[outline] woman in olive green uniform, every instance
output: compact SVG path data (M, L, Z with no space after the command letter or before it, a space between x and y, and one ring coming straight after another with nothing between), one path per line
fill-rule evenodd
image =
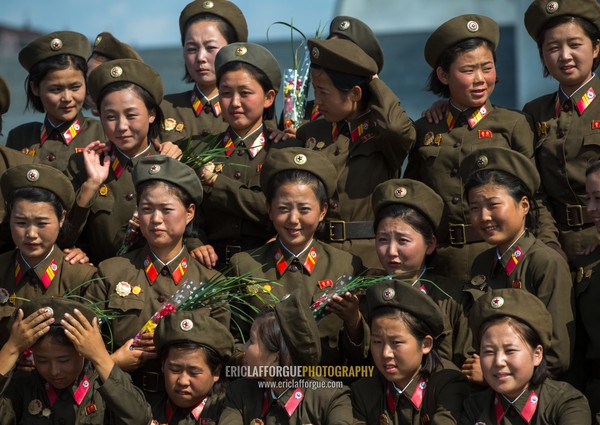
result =
M416 288L394 279L377 283L367 289L366 295L371 332L371 351L377 371L375 376L362 379L352 385L352 399L355 424L453 424L458 422L462 412L462 405L469 392L467 380L457 369L445 369L436 351L437 339L443 337L445 320L441 311L433 301Z
M271 152L261 171L261 187L265 194L269 216L273 222L277 235L276 239L253 251L247 251L233 256L231 261L232 273L238 275L249 273L254 277L277 281L268 290L256 285L249 285L248 291L270 292L279 299L297 289L306 306L316 302L332 287L341 276L355 276L364 270L359 258L315 239L313 235L327 213L329 194L335 190L336 170L323 153L300 148L287 148ZM351 304L356 301L353 311L345 315L330 314L318 323L322 344L321 365L343 364L348 360L353 363L361 363L367 355L364 339L368 339L368 331L358 309L358 299L348 293L341 302ZM263 305L260 298L254 296L251 301L259 310ZM245 327L243 337L247 340L249 327Z
M248 33L246 21L242 12L235 4L229 1L214 1L194 0L185 7L180 14L179 23L186 71L184 77L187 82L195 84L192 90L174 94L166 95L161 105L165 115L164 129L161 134L162 140L177 141L181 140L183 148L190 136L200 135L219 134L227 129L227 123L223 120L216 75L215 58L220 49L230 43L247 41Z
M590 161L600 156L600 124L598 117L600 106L595 90L600 94L600 81L594 73L599 63L600 39L600 5L595 0L562 0L558 1L536 0L530 5L525 14L525 25L529 34L537 43L544 68L544 76L551 75L559 84L557 91L535 99L525 105L524 111L533 117L537 132L536 157L542 185L545 189L551 212L558 225L560 242L570 262L588 248L597 244L600 240L592 221L585 209L585 170ZM579 40L577 44L570 43L575 39ZM574 68L578 72L569 72Z
M360 257L367 267L377 267L378 263L374 250L373 215L370 205L370 196L375 186L388 179L398 177L402 164L414 142L415 134L414 128L396 96L384 82L375 76L378 68L374 60L357 45L346 39L319 40L312 39L308 41L311 58L311 76L315 90L315 102L324 118L306 124L298 129L297 136L309 148L324 151L338 171L338 183L330 204L323 232L318 235L320 239Z
M552 344L546 352L550 370L556 378L568 368L573 351L575 331L573 287L567 263L556 251L543 243L532 234L535 228L535 201L532 195L539 188L540 178L530 159L517 152L503 148L489 147L473 153L464 159L460 172L465 185L465 196L470 208L470 222L484 240L493 246L479 255L473 263L471 281L464 289L474 300L488 290L503 288L513 288L530 292L539 297L553 316Z
M437 351L441 358L453 362L459 369L473 352L467 318L463 313L462 302L463 297L455 281L437 275L435 265L437 236L435 232L442 218L443 210L443 202L440 196L423 183L408 179L392 179L377 186L373 192L372 203L375 216L374 225L376 240L376 250L383 270L371 269L369 274L393 275L400 276L406 283L418 288L433 299L444 314L445 320L445 337L439 344Z
M131 378L116 365L105 348L94 311L88 306L66 298L43 298L23 304L15 318L9 341L0 351L0 425L29 424L115 425L119 424L146 425L151 422L151 412L140 390L132 385ZM19 353L30 346L38 369L32 373L14 371Z
M225 365L233 353L234 340L228 329L217 321L196 311L179 311L162 318L155 331L154 342L161 359L162 369L165 376L165 393L158 397L149 394L148 401L152 405L153 418L161 424L176 425L195 425L199 423L207 425L217 424L224 406L227 385Z
M281 74L277 61L267 49L257 44L249 43L233 43L222 48L217 55L215 63L224 119L229 125L226 131L217 136L212 142L201 142L198 148L216 147L222 149L213 163L206 164L199 172L205 192L204 201L202 205L201 223L205 234L205 242L213 248L217 254L220 267L228 263L231 256L240 251L259 247L275 234L268 220L264 196L260 187L261 169L270 149L280 149L301 143L289 140L275 144L269 138L271 133L263 121L274 117L274 102L281 84Z
M547 425L554 424L591 424L590 410L587 401L583 395L567 383L553 380L548 377L547 364L545 357L546 351L555 342L552 325L553 319L542 301L528 292L510 288L490 290L477 300L471 312L470 321L474 336L474 342L480 354L483 374L490 388L472 395L465 403L463 416L460 423L464 425L483 424L509 425L514 424Z
M145 361L156 357L151 331L144 333L132 350L132 340L150 319L155 312L188 281L198 284L219 276L216 271L208 270L191 257L183 242L184 234L191 230L191 223L202 200L202 189L199 179L191 168L170 157L155 155L141 158L133 170L132 179L137 193L140 230L147 242L145 246L118 257L111 258L100 263L98 267L98 277L102 279L103 284L94 287L95 291L88 291L90 299L105 303L105 308L120 314L109 323L116 355L116 361L124 370L133 371L134 382L147 392L163 391L158 361ZM224 309L202 308L202 312L218 319L224 326L229 327L229 313Z
M425 59L433 70L429 78L429 90L448 99L446 117L438 123L429 123L424 117L415 123L417 130L417 143L411 153L405 176L422 181L436 191L444 200L444 215L438 231L438 273L451 278L462 284L469 281L471 264L478 254L489 248L467 220L469 209L463 194L463 182L459 174L461 163L465 156L483 147L496 146L520 152L534 162L533 129L528 119L523 113L492 105L490 99L497 80L495 65L495 50L499 41L499 29L497 23L488 17L477 15L462 15L445 22L430 35L425 47ZM537 233L543 242L553 242L558 248L557 233L553 221L546 209L541 208L540 215L541 230L545 233Z
M87 37L78 33L66 31L53 33L37 38L22 49L19 54L19 61L28 73L26 88L28 105L37 111L46 114L43 123L35 122L24 124L10 131L8 135L6 145L11 148L22 150L36 158L36 162L46 163L62 171L66 170L69 159L93 141L104 139L104 134L98 121L83 116L82 111L86 90L87 59L89 55L90 47Z
M293 370L295 366L314 366L319 364L321 353L319 330L310 310L296 291L269 310L266 310L256 318L252 326L250 340L244 345L245 363L254 377L237 379L228 387L226 405L218 424L231 425L289 424L296 425L311 423L343 425L352 423L351 403L348 388L323 378L303 377L305 385L299 385L301 380L292 378L293 373L282 373L280 377L269 374L270 367L280 367L282 371ZM264 384L274 384L271 388ZM266 373L261 373L262 367Z
M4 173L0 180L2 195L7 202L7 213L13 240L17 248L0 256L0 342L0 346L6 341L10 316L24 301L44 297L60 296L67 293L79 296L83 296L90 285L95 282L83 283L92 279L96 269L88 264L72 264L65 259L66 254L56 245L67 212L73 203L74 195L72 187L67 177L51 166L40 164L23 164L11 168Z
M68 218L73 230L69 234L66 242L75 243L81 236L89 245L84 249L95 264L116 255L123 244L127 226L136 209L135 192L131 174L133 168L142 157L159 154L166 146L160 146L160 152L152 141L158 137L162 115L159 105L163 92L161 78L151 67L133 58L105 62L96 68L89 77L90 92L97 105L104 130L110 143L94 142L72 158L67 171L77 192L76 203ZM139 241L134 247L140 247L144 241ZM177 148L174 157L181 153Z

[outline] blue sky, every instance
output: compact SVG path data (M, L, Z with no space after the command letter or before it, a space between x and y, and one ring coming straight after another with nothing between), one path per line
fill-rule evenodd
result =
M190 0L19 0L3 0L0 23L12 27L20 27L25 25L42 32L50 32L60 30L70 30L84 33L92 40L98 32L106 31L111 32L120 39L138 48L145 47L180 45L179 37L178 20L180 12ZM289 21L293 18L295 25L309 36L313 35L320 21L324 25L328 25L333 16L336 0L234 0L245 14L249 27L249 39L258 41L265 40L267 27L274 21ZM275 28L268 34L274 38L289 37L289 31Z

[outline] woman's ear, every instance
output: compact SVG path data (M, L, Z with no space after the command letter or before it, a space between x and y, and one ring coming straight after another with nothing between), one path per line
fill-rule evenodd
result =
M275 100L276 94L274 90L270 88L265 95L264 103L263 104L263 109L267 109L270 108L273 104Z
M422 345L422 350L423 354L428 354L433 349L434 341L432 336L431 335L427 335L423 340Z
M354 102L359 102L362 98L362 90L360 86L353 86L350 92L350 100Z
M438 78L444 85L448 85L448 80L449 82L448 75L443 69L440 65L436 69L436 74Z

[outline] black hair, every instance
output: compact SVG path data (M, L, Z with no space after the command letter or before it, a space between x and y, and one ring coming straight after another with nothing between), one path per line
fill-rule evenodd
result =
M547 78L550 74L543 60L543 49L542 49L545 38L546 31L566 23L573 23L579 25L582 29L587 37L591 40L592 46L594 47L599 43L600 37L600 29L587 19L578 16L568 15L562 15L548 20L539 31L536 40L541 61L543 68L543 76ZM593 60L592 71L596 70L600 62L600 54Z
M229 382L226 377L225 364L228 359L223 359L211 348L207 346L190 341L180 341L162 347L159 353L159 357L163 365L172 350L183 351L189 352L198 350L202 352L205 360L213 376L219 376L218 381L213 386L210 392L212 394L224 395Z
M295 364L282 332L274 310L270 308L268 308L260 312L252 324L256 327L256 333L267 350L272 353L279 353L279 366L290 366Z
M155 120L149 125L148 136L149 142L160 137L160 133L164 120L164 115L161 108L147 90L133 83L126 81L119 81L105 86L100 93L96 102L97 109L101 116L101 104L106 95L110 93L128 89L132 89L143 102L149 112L155 111Z
M61 325L57 325L53 324L54 325L49 326L49 331L45 334L40 337L36 342L36 343L41 341L46 338L49 338L53 342L58 344L67 346L74 347L72 341L66 336L65 332L65 328Z
M585 171L585 175L586 177L590 175L599 171L600 171L600 158L596 158L596 159L590 162L587 167Z
M221 78L228 72L243 70L249 72L259 84L263 90L265 94L270 90L277 91L268 77L261 69L249 63L237 61L232 61L221 66L217 72L217 86L219 86ZM271 106L263 110L263 120L272 120L275 114L275 102L273 102Z
M305 185L310 187L315 195L321 208L323 208L328 205L329 199L327 191L322 180L312 173L307 171L294 169L288 169L277 173L268 183L265 192L266 201L270 204L275 197L278 189L283 185L292 183Z
M44 113L45 110L40 97L35 95L32 90L31 85L34 85L37 89L49 72L57 70L63 70L73 68L82 72L84 84L82 88L84 90L86 89L87 61L83 58L75 55L65 54L49 57L37 63L32 66L25 81L25 87L27 98L26 108Z
M441 97L450 98L451 94L448 86L440 81L437 74L437 68L440 66L445 73L449 73L451 66L458 57L465 53L476 49L481 46L487 46L490 51L492 52L494 64L496 63L496 53L493 44L488 40L480 38L471 38L462 41L447 49L441 54L436 65L428 77L427 90Z
M23 187L17 189L12 193L9 196L7 200L7 216L10 216L15 202L22 199L35 203L50 203L59 221L62 218L65 208L56 194L49 190L37 187Z
M370 92L367 88L371 81L371 77L362 77L335 71L325 68L313 63L311 65L311 69L318 70L326 73L331 80L335 88L347 96L352 90L356 86L360 87L362 94L359 104L359 110L366 110L370 100Z
M515 318L507 316L495 316L482 323L479 330L478 341L480 346L482 337L486 330L491 326L496 324L507 323L520 338L534 350L538 345L543 347L541 339L537 332L525 323ZM543 354L541 362L538 366L534 367L534 371L532 377L529 382L533 386L537 386L543 383L548 376L551 376L545 356Z
M236 33L232 25L227 21L221 17L210 13L202 13L192 17L187 21L181 34L181 40L182 46L185 46L185 37L190 26L195 23L201 21L208 21L215 22L221 34L229 45L237 40ZM186 67L183 80L188 83L194 82Z
M155 179L143 181L135 187L136 193L136 202L139 206L140 199L144 191L154 187L161 183L165 185L170 193L178 198L186 209L192 204L196 206L195 212L199 212L199 205L196 204L189 193L180 186L164 180ZM191 220L186 226L183 237L185 238L192 237L196 237L196 233L194 229L194 220Z
M464 186L464 191L468 200L470 190L477 187L488 184L497 185L504 187L515 202L519 203L524 196L529 200L530 207L526 217L526 227L530 230L536 230L539 212L537 203L530 190L521 179L509 173L498 170L486 170L484 169L476 172L470 176Z
M419 319L412 314L395 307L389 306L383 306L372 311L369 319L371 324L376 318L383 317L391 317L402 321L412 336L416 339L418 344L421 345L427 336L431 336L434 342L432 348L429 353L423 355L420 373L426 377L430 377L435 372L442 367L442 363L436 348L441 340L438 340L430 328L424 321Z

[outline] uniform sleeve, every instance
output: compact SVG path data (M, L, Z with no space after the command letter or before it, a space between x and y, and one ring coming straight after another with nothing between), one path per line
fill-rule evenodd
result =
M151 406L147 403L140 389L134 386L130 376L124 372L115 364L107 380L100 386L98 390L105 402L108 410L117 423L124 425L148 425L152 420Z
M59 246L62 248L69 248L74 246L85 227L90 213L90 209L98 195L96 194L89 204L84 206L79 206L77 200L79 197L79 190L85 181L86 177L85 172L82 173L78 158L82 158L82 154L77 154L70 157L66 172L73 185L75 192L75 201L66 218L66 223L68 226L69 231L60 236Z
M377 139L377 142L389 161L392 167L400 169L409 152L414 144L416 139L416 131L414 126L405 111L401 106L400 101L391 89L380 78L375 78L369 83L370 99L369 104L371 111L371 115L381 137Z
M476 423L480 419L481 413L481 409L484 407L480 400L476 400L474 396L469 396L464 402L462 416L461 414L459 425L472 425Z
M19 379L13 369L8 375L0 375L0 425L14 425L19 423L23 414L22 409L25 397L25 393L31 385L24 379Z
M243 413L244 405L243 401L244 397L243 391L239 391L236 387L241 387L238 381L237 385L235 382L228 387L226 395L225 405L218 422L219 425L243 425L244 423Z
M580 393L573 390L569 395L567 399L561 402L556 404L557 410L556 424L559 425L584 424L591 424L591 413L587 399Z
M373 400L367 400L364 393L361 389L364 383L363 380L360 380L351 385L351 400L353 416L355 425L367 425L368 410L366 403L369 402L373 402Z
M471 357L475 351L472 345L472 333L468 323L468 320L460 304L453 300L449 300L449 319L452 327L452 331L451 335L453 348L452 357L452 361L460 368L466 359Z
M259 186L249 186L241 182L222 174L221 173L212 187L206 189L207 193L210 193L211 200L216 204L223 205L227 205L229 213L236 215L253 222L258 223L264 223L268 221L265 196Z
M445 370L437 373L443 374L443 379L436 379L435 385L431 382L435 379L433 378L429 381L434 390L434 397L433 410L429 415L431 419L431 423L438 425L452 425L457 424L461 417L463 412L463 405L465 400L469 395L469 385L467 380L461 372L450 370Z
M352 405L349 388L344 386L343 389L336 390L329 402L329 406L326 418L321 418L323 419L322 423L327 424L334 424L338 425L349 424L353 424Z

